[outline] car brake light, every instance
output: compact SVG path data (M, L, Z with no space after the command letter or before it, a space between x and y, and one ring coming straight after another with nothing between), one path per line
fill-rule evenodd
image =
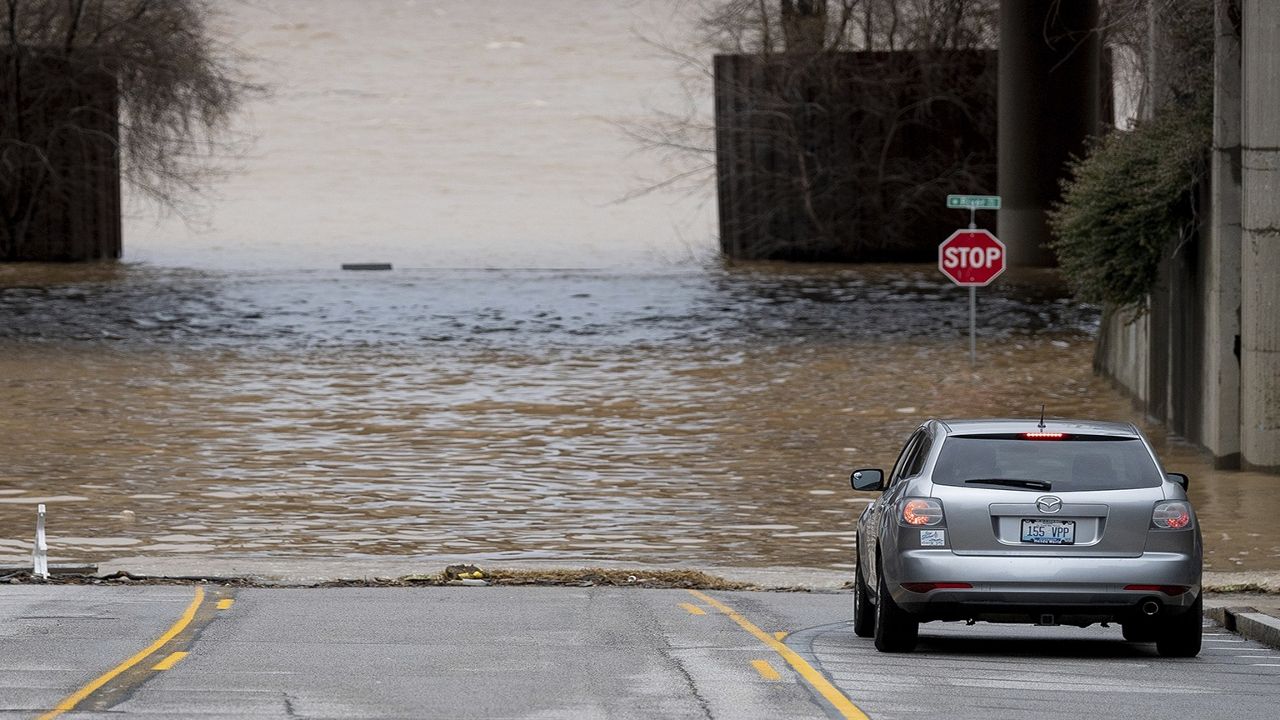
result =
M1034 440L1060 440L1067 437L1066 433L1054 432L1025 432L1021 434L1023 439Z
M972 589L972 584L961 582L922 582L920 583L901 583L903 588L916 593L926 593L934 590L947 589Z
M1190 528L1191 523L1190 504L1181 501L1160 502L1154 507L1152 522L1157 528L1178 530Z
M1185 586L1167 585L1130 584L1124 587L1124 591L1153 592L1160 592L1170 596L1177 596L1186 592L1189 588Z
M901 514L902 521L907 525L918 526L930 526L940 524L944 517L941 502L932 498L911 498L904 501Z

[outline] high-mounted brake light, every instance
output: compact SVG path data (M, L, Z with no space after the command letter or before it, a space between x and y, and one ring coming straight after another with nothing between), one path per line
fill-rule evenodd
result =
M901 518L905 524L913 526L930 526L939 524L944 520L943 509L940 501L932 498L911 498L904 501L902 505Z
M1025 432L1021 434L1023 439L1034 440L1060 440L1067 437L1066 433L1054 432Z
M1180 530L1189 528L1191 524L1190 504L1181 501L1159 502L1154 508L1152 522L1158 528L1165 529Z

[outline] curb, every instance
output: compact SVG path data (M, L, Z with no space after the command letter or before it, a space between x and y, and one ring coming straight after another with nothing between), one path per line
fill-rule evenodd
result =
M1258 611L1251 607L1220 607L1206 609L1205 614L1228 630L1236 633L1248 639L1256 641L1274 648L1280 649L1280 620Z

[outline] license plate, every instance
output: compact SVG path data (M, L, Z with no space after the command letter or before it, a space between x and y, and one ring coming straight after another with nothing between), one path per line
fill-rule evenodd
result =
M1029 543L1064 545L1074 544L1075 534L1075 521L1048 521L1024 519L1021 522L1021 541Z

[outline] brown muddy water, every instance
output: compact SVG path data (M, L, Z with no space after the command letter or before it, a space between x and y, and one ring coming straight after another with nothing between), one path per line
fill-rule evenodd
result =
M1137 420L1128 403L1089 370L1097 312L1066 299L1052 274L1030 273L980 291L980 366L968 364L966 298L928 266L757 267L676 272L409 270L386 273L190 271L125 265L93 268L3 267L0 277L0 561L27 560L36 502L48 504L54 557L104 562L116 557L229 558L344 558L470 556L475 559L849 568L855 517L870 497L850 492L846 475L855 466L888 466L911 428L926 416L1032 416L1043 401L1051 415ZM1213 570L1280 569L1275 477L1212 470L1198 451L1150 429L1168 469L1189 472Z

